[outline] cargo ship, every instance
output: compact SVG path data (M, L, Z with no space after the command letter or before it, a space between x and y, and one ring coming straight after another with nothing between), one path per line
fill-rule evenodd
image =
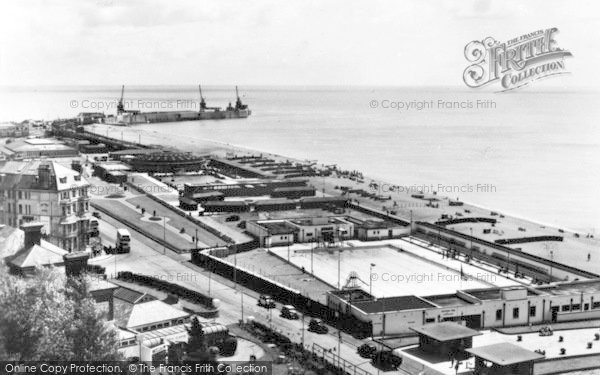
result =
M121 95L117 107L117 112L116 116L107 116L104 121L106 124L126 126L127 125L151 123L202 120L212 120L229 119L246 118L251 115L251 111L246 104L243 104L239 96L238 87L235 87L236 93L236 101L234 106L230 103L224 110L220 107L208 107L202 93L201 85L199 85L200 102L198 111L187 110L179 111L168 111L142 112L138 110L126 110L124 104L124 86L122 86Z

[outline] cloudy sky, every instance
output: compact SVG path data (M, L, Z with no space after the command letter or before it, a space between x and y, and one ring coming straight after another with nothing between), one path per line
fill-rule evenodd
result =
M558 26L560 33L556 39L560 47L570 50L574 56L567 63L569 85L597 88L599 83L598 64L600 60L600 3L596 1L539 0L531 1L452 0L440 1L405 0L377 1L321 0L317 1L297 0L279 1L209 0L205 1L111 0L67 1L3 0L0 4L0 85L143 84L187 84L201 82L206 84L347 85L463 85L462 73L467 64L463 54L464 46L472 40L492 36L503 41L539 29Z

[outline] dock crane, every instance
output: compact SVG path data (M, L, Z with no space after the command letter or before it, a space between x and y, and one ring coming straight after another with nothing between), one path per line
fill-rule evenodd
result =
M220 111L221 109L221 107L209 107L207 106L202 94L201 85L199 85L200 103L200 111L203 112L203 111L208 109L211 110Z
M207 108L205 100L203 97L202 92L201 85L199 85L200 103L200 110L203 111Z
M244 105L241 100L239 96L238 90L238 86L236 84L235 88L236 92L236 102L235 109L238 110L243 110L247 109L247 105Z
M124 85L122 85L121 95L117 106L117 114L121 114L125 112L123 101L124 97Z

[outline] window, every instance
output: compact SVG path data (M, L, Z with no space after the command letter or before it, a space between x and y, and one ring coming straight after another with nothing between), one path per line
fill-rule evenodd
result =
M595 309L600 308L600 302L593 302L592 307L592 309Z
M563 305L562 307L562 311L570 311L570 305Z
M581 304L573 304L572 307L572 311L581 310Z
M519 317L519 308L513 308L513 319L518 319Z
M501 309L497 309L496 312L496 320L502 320L502 311Z
M588 311L589 309L589 303L585 303L584 306L584 311Z
M428 318L424 321L427 323L431 323L435 322L435 318Z
M531 317L535 317L536 313L536 306L530 306L529 311L529 316Z

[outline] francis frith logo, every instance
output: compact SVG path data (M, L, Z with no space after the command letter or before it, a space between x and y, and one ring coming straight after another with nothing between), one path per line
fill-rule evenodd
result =
M473 41L466 45L464 53L466 58L471 64L464 70L463 79L466 85L472 88L476 88L497 82L501 87L501 92L522 87L542 78L568 73L565 66L565 58L573 56L569 51L559 48L555 38L558 32L558 28L550 28L545 30L541 29L512 39L505 42L500 42L491 37L486 38L480 41Z

